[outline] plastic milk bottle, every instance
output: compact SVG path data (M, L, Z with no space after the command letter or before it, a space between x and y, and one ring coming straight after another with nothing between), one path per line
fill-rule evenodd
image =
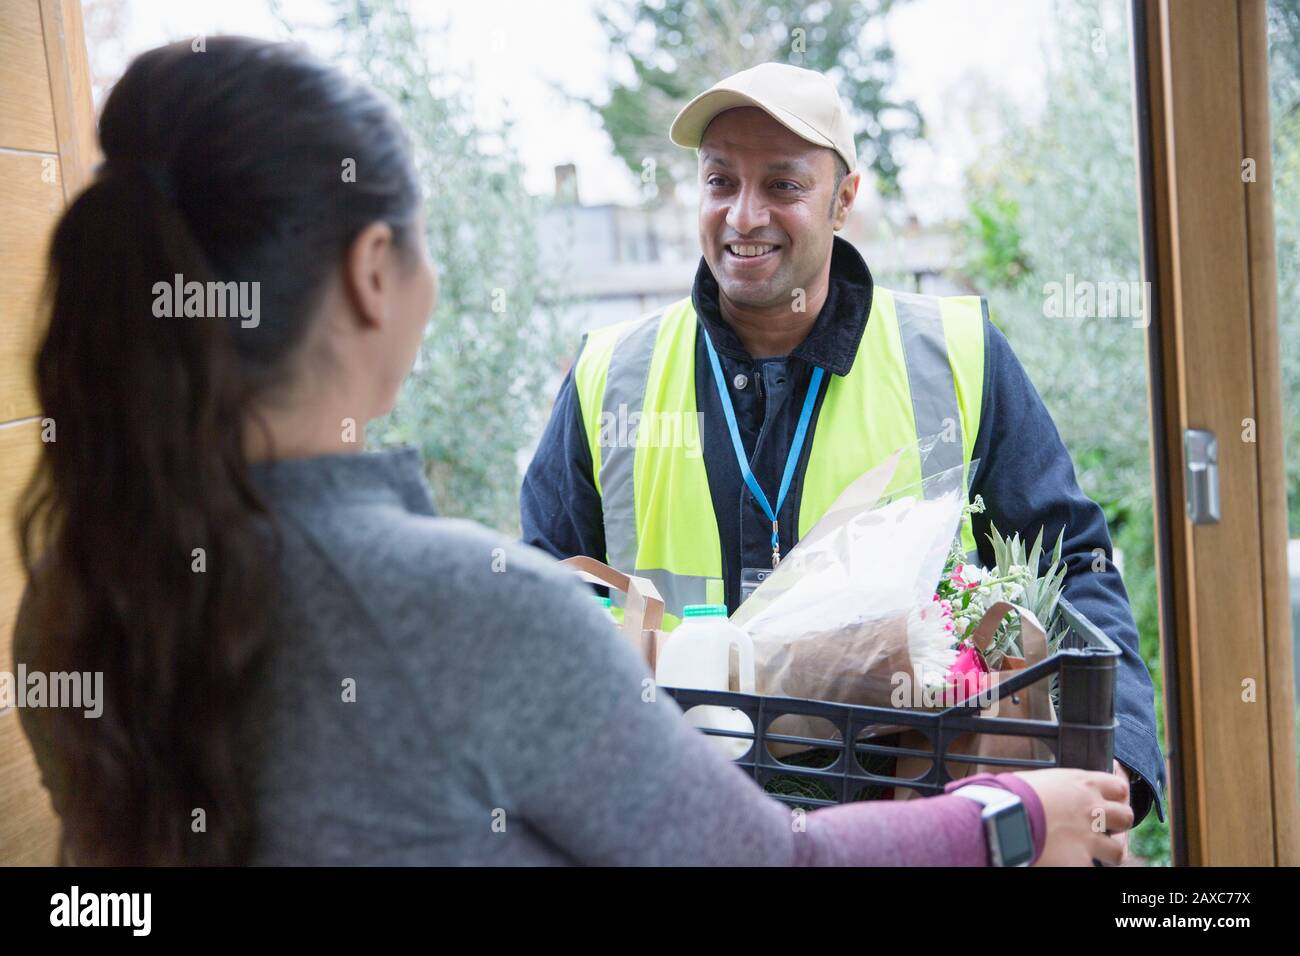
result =
M755 670L753 644L748 634L729 621L726 605L688 605L683 609L683 623L670 633L659 652L656 670L656 681L660 686L729 691L731 649L735 647L738 657L738 691L753 694L755 686ZM699 728L736 731L752 735L751 721L744 713L734 708L718 706L699 706L686 711L687 721ZM710 736L710 741L732 760L742 756L750 749L752 741L748 739Z

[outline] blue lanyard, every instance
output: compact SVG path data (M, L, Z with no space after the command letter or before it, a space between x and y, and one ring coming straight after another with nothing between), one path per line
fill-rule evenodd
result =
M774 510L753 474L745 454L734 411L718 357L707 331L701 327L700 331L704 337L715 381L742 477L772 524L773 568L777 566L780 560L778 515L787 494L806 436L812 412L825 371L819 366L814 367L783 474Z

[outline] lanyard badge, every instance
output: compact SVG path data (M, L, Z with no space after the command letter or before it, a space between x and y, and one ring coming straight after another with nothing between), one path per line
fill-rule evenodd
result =
M773 573L775 569L754 568L742 568L740 594L740 603L744 604L759 586Z
M718 357L707 331L701 326L701 333L704 337L711 366L737 460L744 481L771 523L772 567L776 569L780 560L780 550L778 516L788 491L806 436L812 413L825 371L815 365L782 477L775 508L770 503L753 474L745 454L737 423L733 404L729 394Z

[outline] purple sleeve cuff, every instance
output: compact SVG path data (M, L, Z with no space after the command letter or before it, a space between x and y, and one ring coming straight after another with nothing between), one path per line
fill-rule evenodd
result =
M1045 812L1039 797L1034 789L1014 773L993 774L989 773L982 773L953 781L946 786L944 792L950 793L959 788L971 784L978 784L997 787L1011 792L1020 798L1025 807L1029 818L1034 848L1034 855L1031 863L1036 862L1042 854L1046 837L1046 827Z

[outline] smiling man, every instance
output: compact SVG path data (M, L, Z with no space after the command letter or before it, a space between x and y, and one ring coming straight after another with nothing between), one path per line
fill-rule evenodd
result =
M979 296L933 297L876 287L860 253L839 237L859 189L855 140L847 113L832 83L821 74L783 64L763 64L725 79L687 104L671 126L672 141L699 152L701 260L690 297L644 318L591 331L559 396L520 495L524 539L560 557L585 554L655 581L675 622L686 604L724 603L733 611L852 481L900 448L911 449L899 464L902 485L954 468L974 469L969 493L982 495L988 510L965 521L960 534L971 558L992 565L989 526L1051 541L1064 529L1065 591L1070 601L1124 651L1116 687L1116 772L1128 774L1137 821L1159 800L1165 773L1155 731L1152 683L1138 651L1138 637L1101 509L1079 489L1069 454L1036 390ZM685 440L664 442L607 423L639 420ZM923 461L916 443L937 436ZM688 440L698 420L699 443Z

